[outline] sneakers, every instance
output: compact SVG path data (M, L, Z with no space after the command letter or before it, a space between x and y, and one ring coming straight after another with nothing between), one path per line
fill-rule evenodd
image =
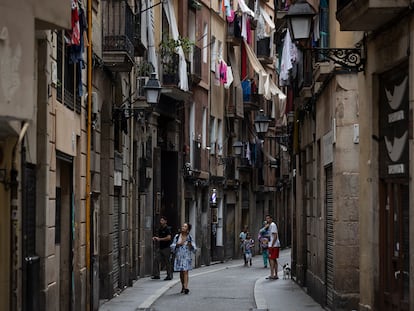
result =
M164 278L164 281L171 280L172 280L172 277L166 276L168 277Z

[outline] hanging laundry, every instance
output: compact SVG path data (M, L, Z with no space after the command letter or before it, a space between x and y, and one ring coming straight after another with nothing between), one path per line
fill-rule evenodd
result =
M221 62L217 61L215 63L215 74L214 83L216 86L220 86L220 63Z
M231 66L227 66L227 80L225 84L224 82L224 86L226 89L230 89L229 88L233 81L233 75L232 71Z
M220 63L220 69L219 67L220 73L220 82L224 84L228 83L227 82L227 65L223 59Z
M71 16L71 40L71 44L79 45L80 43L80 26L79 22L78 5L76 0L72 0L71 9L72 7Z
M250 142L247 142L246 147L247 147L246 152L246 158L247 158L250 165L252 164L252 155L250 147Z
M293 64L296 63L297 57L297 49L296 45L292 42L289 31L287 28L286 34L284 40L282 55L280 73L280 85L289 85L289 81L290 73L293 67Z
M225 0L224 3L226 15L228 21L230 22L228 18L232 16L234 20L234 11L232 10L230 0Z

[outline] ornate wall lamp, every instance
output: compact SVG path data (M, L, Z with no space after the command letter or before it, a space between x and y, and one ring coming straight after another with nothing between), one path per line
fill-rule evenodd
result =
M312 22L315 15L315 12L306 0L299 0L291 5L285 17L287 20L288 28L293 41L301 41L310 39ZM364 41L353 48L303 48L306 50L310 50L314 54L328 58L335 63L340 65L344 68L353 71L359 72L364 71L366 58L364 46L363 45Z

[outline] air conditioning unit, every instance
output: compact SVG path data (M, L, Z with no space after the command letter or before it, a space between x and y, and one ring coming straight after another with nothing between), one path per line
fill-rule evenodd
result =
M145 91L144 87L148 81L149 79L149 77L144 77L140 76L138 77L137 78L137 96L140 97L145 97Z

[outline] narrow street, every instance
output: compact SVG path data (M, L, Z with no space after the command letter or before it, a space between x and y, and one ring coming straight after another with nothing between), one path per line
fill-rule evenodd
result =
M323 309L314 301L292 280L283 278L282 265L290 261L290 249L282 250L279 262L279 280L270 281L266 279L270 271L264 268L261 255L256 255L253 259L252 266L245 267L242 260L235 260L196 269L190 272L190 278L189 285L190 293L186 295L180 293L181 287L178 273L175 272L173 281L163 281L163 274L160 281L147 278L139 279L132 288L128 288L117 297L101 305L99 311L125 311L148 310L154 311L179 310L264 310L274 311L279 310L287 311L292 310L306 310L319 311Z

